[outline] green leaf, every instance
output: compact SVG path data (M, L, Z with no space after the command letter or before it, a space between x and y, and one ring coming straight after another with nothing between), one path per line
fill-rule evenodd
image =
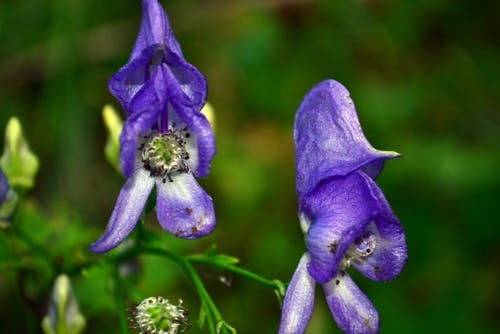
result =
M199 316L197 322L198 325L200 329L203 329L206 322L207 317L208 313L208 310L205 302L202 302L201 305Z

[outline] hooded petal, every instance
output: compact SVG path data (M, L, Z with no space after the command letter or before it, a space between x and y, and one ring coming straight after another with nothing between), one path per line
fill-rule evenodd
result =
M157 206L156 208L159 222L165 230L179 237L186 239L196 239L210 233L215 227L215 222L214 209L212 199L197 182L191 173L177 175L173 178L173 182L164 182L160 179L157 180Z
M344 273L344 275L339 275L327 283L323 285L325 296L330 309L335 320L339 327L346 333L366 334L378 332L379 322L378 312L370 301L352 280L348 274Z
M346 88L335 80L327 80L318 84L306 95L301 104L296 115L294 129L294 137L296 149L297 189L300 198L305 194L313 189L323 180L330 177L343 176L368 165L365 169L372 177L376 177L382 168L384 160L398 156L397 152L385 152L374 149L366 139L361 129L353 102Z
M365 179L359 172L351 174L344 178L333 179L326 181L305 197L300 205L301 216L305 216L311 223L306 236L306 244L311 256L311 261L308 268L311 275L317 282L324 283L330 280L337 272L347 250L368 223L376 209Z
M394 279L401 271L407 259L407 248L403 229L399 221L392 211L382 192L370 177L361 174L365 179L371 194L377 204L377 212L373 217L370 224L366 227L365 232L373 235L375 240L374 251L368 256L353 262L353 266L367 277L373 280L387 280Z
M143 211L146 202L154 184L154 178L150 177L148 172L140 167L127 181L121 191L110 219L105 232L99 239L90 246L91 251L97 253L107 252L122 242L131 232L134 228L139 218Z
M163 8L157 0L143 0L142 5L142 18L140 30L132 52L131 59L135 58L146 48L154 44L162 44L182 58L182 52L178 42L175 37L173 32L170 26L168 18Z
M130 101L148 80L150 75L164 65L168 68L170 74L164 78L163 84L167 93L163 95L164 102L162 110L165 109L167 99L176 99L186 106L193 108L196 113L200 111L205 102L207 87L204 76L192 65L185 60L169 24L168 19L161 5L155 0L144 0L143 5L143 17L140 30L130 61L111 78L109 85L110 91L121 103L127 113L134 113L128 106Z
M304 333L309 323L314 308L315 288L316 283L307 271L307 264L310 260L309 256L306 252L302 257L292 278L287 288L283 304L279 332L279 334L297 334Z

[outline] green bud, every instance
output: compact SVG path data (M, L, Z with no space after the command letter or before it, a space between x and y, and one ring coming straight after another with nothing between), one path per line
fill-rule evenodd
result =
M119 162L119 138L123 127L123 123L120 117L114 108L110 104L106 104L103 108L102 112L103 118L104 123L107 130L108 136L104 151L105 151L105 155L109 163L121 174L121 168Z
M60 274L57 278L54 285L49 305L47 314L42 321L42 328L45 334L78 334L82 332L86 324L86 320L80 312L78 304L72 290L69 277L64 274Z
M11 117L7 124L5 134L5 145L3 154L0 159L0 164L10 183L11 187L16 188L22 188L29 189L33 187L35 176L38 170L39 164L38 157L30 150L27 142L24 136L20 122L16 117Z

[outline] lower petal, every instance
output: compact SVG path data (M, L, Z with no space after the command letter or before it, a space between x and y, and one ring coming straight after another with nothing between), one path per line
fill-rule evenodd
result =
M369 176L363 175L369 187L371 194L377 203L377 213L372 217L372 221L365 229L364 233L374 234L376 243L373 253L359 261L354 261L353 266L367 277L373 280L387 280L394 279L401 271L407 259L407 248L403 229L399 221L392 211L382 192Z
M163 183L161 179L157 181L157 213L159 222L164 229L176 236L186 239L195 239L208 234L215 228L215 222L214 209L212 199L197 182L191 173L177 175L173 178L173 182L168 182Z
M306 238L306 244L311 256L311 262L308 268L312 277L320 283L325 283L332 279L340 268L343 259L347 250L371 219L372 214L376 209L375 204L364 179L359 173L353 173L343 178L331 179L324 182L311 193L304 197L300 204L300 213L311 222Z
M343 272L337 275L334 279L323 285L323 287L327 302L334 318L339 327L346 333L366 334L371 333L378 333L379 319L378 313L371 302L352 280L347 273Z
M121 191L110 219L105 234L90 246L91 251L97 253L107 252L122 242L130 233L134 228L143 210L152 188L154 184L154 179L149 176L149 173L140 167L127 181Z
M297 334L304 333L310 320L313 310L314 304L315 286L316 282L314 280L309 274L307 270L307 264L310 260L309 256L306 252L302 257L292 278L287 288L283 304L281 319L280 323L279 334Z

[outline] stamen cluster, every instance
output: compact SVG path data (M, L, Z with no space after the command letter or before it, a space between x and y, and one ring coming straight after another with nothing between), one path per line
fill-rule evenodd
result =
M185 147L186 142L176 134L174 130L169 130L167 133L155 134L146 138L146 140L141 146L141 157L144 168L149 171L151 176L161 177L165 183L167 179L172 182L172 176L189 172L189 167L186 162L189 158L189 154Z
M134 317L130 319L133 326L141 331L140 334L174 334L185 331L190 327L188 315L188 310L182 307L182 300L179 300L179 305L173 305L166 299L162 297L151 297L144 300L136 307L132 313Z
M351 266L355 262L359 263L364 261L368 257L373 254L377 247L377 237L376 233L371 231L367 229L362 235L358 236L354 242L349 248L346 253L339 267L340 270L345 270ZM377 228L373 227L375 230Z

